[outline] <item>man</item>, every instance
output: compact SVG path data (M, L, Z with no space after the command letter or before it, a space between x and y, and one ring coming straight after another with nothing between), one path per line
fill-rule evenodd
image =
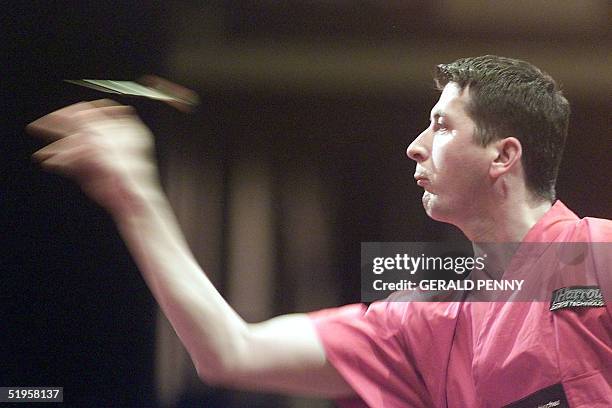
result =
M106 100L72 105L29 124L29 131L53 142L33 155L43 168L73 177L91 198L110 212L152 293L186 347L203 381L231 387L334 398L347 406L402 407L433 407L546 406L608 406L612 405L612 337L611 307L564 308L552 312L547 302L376 302L369 306L355 305L313 313L282 316L257 324L247 324L225 302L196 263L183 238L158 179L151 134L130 108ZM407 155L417 163L415 178L424 191L423 204L429 217L459 226L479 251L478 242L501 243L612 241L612 225L605 220L579 219L555 198L554 186L567 131L569 106L551 78L526 62L492 56L462 59L439 67L436 81L443 93L431 113L431 124L408 146ZM610 284L600 256L589 253L585 280L596 292ZM512 257L499 259L507 273L524 273L526 269L520 250ZM549 261L546 282L557 282ZM551 259L543 252L537 254L536 261ZM574 286L552 288L573 290Z

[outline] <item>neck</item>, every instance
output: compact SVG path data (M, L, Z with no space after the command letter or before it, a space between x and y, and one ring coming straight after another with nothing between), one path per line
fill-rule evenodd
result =
M487 253L487 274L499 280L508 266L517 248L528 232L544 215L551 207L551 202L539 200L510 201L495 203L489 207L489 211L483 211L480 217L469 223L462 228L467 237L472 241L475 256L481 256Z
M491 201L480 208L477 216L467 220L464 224L459 226L469 240L475 243L480 243L484 242L491 243L516 243L521 242L527 233L542 217L551 207L551 203L549 201L530 199L526 197L513 200Z

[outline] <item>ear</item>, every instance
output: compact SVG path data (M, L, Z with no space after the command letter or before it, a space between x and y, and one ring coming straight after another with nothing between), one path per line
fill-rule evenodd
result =
M490 177L497 178L507 173L515 166L520 163L522 155L522 147L520 141L514 137L508 137L491 143L491 147L495 156L495 157L490 166Z

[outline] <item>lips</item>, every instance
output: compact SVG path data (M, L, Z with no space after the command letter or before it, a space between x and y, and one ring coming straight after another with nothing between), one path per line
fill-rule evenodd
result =
M416 184L421 187L426 188L430 185L430 181L428 177L426 177L424 173L415 173L414 178L416 180Z
M417 182L416 182L418 186L423 187L427 186L429 184L429 180L425 179L417 179Z

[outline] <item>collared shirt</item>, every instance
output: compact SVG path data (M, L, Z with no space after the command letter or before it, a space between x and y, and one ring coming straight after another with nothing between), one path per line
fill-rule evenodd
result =
M607 250L612 242L612 222L593 218L580 219L558 200L553 206L527 234L504 275L515 277L538 276L542 285L532 285L531 300L484 302L406 302L388 301L374 302L368 307L358 304L314 312L309 315L324 346L327 358L359 397L337 402L343 407L560 407L612 407L612 260L612 251ZM566 299L580 300L594 292L603 293L604 306L575 306ZM566 248L565 243L583 243Z

